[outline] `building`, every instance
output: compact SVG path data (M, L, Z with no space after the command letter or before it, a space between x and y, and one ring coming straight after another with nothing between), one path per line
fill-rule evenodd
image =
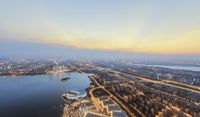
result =
M84 116L82 117L107 117L107 116L99 114L99 113L90 112L86 112Z
M109 105L105 107L105 108L107 115L111 116L113 112L117 112L121 111L121 108L116 104L112 104L114 105Z
M104 96L99 98L98 97L97 101L101 107L101 112L106 114L107 116L112 117L127 117L126 113L124 113L126 112L122 110L118 104L114 102L111 98Z
M126 112L124 111L115 111L111 113L111 117L127 117Z

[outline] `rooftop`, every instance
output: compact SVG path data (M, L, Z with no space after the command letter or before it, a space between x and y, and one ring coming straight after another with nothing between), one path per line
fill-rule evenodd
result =
M117 105L112 105L108 106L108 111L121 111L121 108Z
M85 116L83 117L107 117L105 115L101 115L101 114L91 112L87 112Z
M112 116L115 117L127 117L126 113L124 112L126 111L121 111L117 112L112 112Z

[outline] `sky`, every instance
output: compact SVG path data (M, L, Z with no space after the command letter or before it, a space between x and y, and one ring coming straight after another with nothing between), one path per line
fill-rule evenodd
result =
M135 53L158 54L200 54L200 6L200 0L0 0L0 46L5 46L0 51L5 50L4 53L9 50L15 50L19 45L25 48L31 43L36 44L54 45L81 50L114 51ZM12 42L11 46L6 44L8 42ZM9 46L10 49L4 49Z

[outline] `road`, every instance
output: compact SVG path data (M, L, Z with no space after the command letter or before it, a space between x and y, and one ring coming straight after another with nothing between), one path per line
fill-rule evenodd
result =
M131 112L122 102L111 93L103 86L97 82L95 78L93 77L91 77L92 81L99 87L94 88L89 91L89 93L91 97L93 102L96 103L95 101L94 97L95 98L93 94L93 91L99 88L103 89L103 90L109 94L110 98L111 98L116 101L116 103L120 105L127 113L129 115L132 117L135 117L134 113ZM96 105L98 104L94 104L97 106L94 106L98 108L99 106Z
M189 85L177 82L165 80L156 80L143 77L134 75L135 74L125 73L121 71L118 71L108 68L97 67L97 69L102 70L104 70L112 72L119 74L123 74L128 76L131 77L137 78L143 81L148 82L154 83L157 84L162 84L168 86L169 86L180 89L188 91L195 93L196 93L200 94L199 87L200 89L200 87ZM182 87L180 86L180 85L185 86L193 88L193 89ZM175 83L173 84L168 84L170 83ZM181 84L179 85L175 85L177 84Z

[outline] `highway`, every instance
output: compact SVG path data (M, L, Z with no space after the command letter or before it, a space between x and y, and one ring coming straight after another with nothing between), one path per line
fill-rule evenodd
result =
M104 70L120 74L128 75L126 76L137 78L143 81L148 82L154 83L157 84L162 84L168 86L169 86L180 89L196 93L200 94L199 87L195 86L193 86L186 84L176 82L167 80L156 80L143 77L137 75L137 76L133 74L129 73L121 72L123 71L118 71L108 68L97 67L97 69L102 70ZM182 87L181 86L180 85L188 87L194 88L193 89ZM176 83L179 84L181 84L179 85L175 85ZM170 83L175 83L173 84L168 84Z
M148 82L156 84L159 84L172 87L175 88L187 91L195 93L200 94L200 91L198 86L194 86L182 83L172 81L168 80L156 80L141 76L140 76L125 72L111 69L110 68L106 68L96 67L97 69L101 71L105 71L112 72L118 74L122 74L127 77L131 77L130 78L128 82L130 82L134 83L134 80L137 79L142 80L140 81ZM117 97L113 95L103 86L97 82L98 81L94 78L92 78L93 82L100 88L104 89L110 96L113 100L114 100L126 111L128 115L134 116L134 113L133 113L127 108L125 106L120 100L123 98L119 96L117 96ZM174 106L168 105L167 104L167 109L169 109L173 110L174 113L176 113L180 111L180 109ZM176 95L164 92L160 90L160 91L164 93L172 96L176 96L177 98L187 100L187 99ZM192 116L184 112L184 115L188 117ZM199 105L199 102L193 102L197 105ZM153 90L155 90L153 87L153 89L149 87L147 87ZM123 78L127 79L124 77L123 77ZM138 111L137 111L138 113L140 112ZM141 116L143 116L142 113Z

